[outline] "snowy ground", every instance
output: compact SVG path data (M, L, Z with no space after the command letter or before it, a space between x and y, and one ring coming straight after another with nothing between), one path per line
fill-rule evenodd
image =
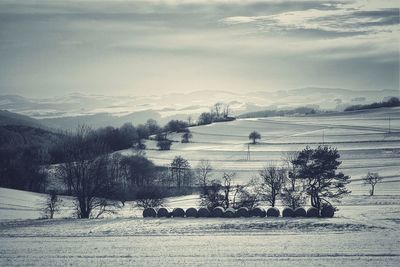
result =
M158 165L169 165L175 156L180 155L189 161L192 167L196 166L201 159L208 159L214 168L213 178L221 178L223 171L229 171L237 172L235 178L237 183L245 183L255 176L262 167L271 163L282 164L283 157L286 152L303 150L307 145L315 147L321 144L329 145L338 149L342 160L341 171L351 176L353 181L350 187L354 194L367 194L370 188L362 186L360 179L369 171L377 172L384 177L384 183L378 185L377 191L387 195L400 195L400 121L400 108L381 109L344 113L299 117L277 117L253 119L240 119L232 122L216 123L209 125L190 128L193 135L192 143L184 144L180 143L181 136L177 134L169 136L175 140L170 151L158 151L153 141L147 142L146 156ZM257 131L263 136L259 144L248 147L248 135L253 129ZM132 150L123 150L122 154L131 154ZM250 160L246 159L250 149ZM390 134L389 131L389 117L390 119Z
M102 219L80 220L65 217L72 216L72 199L63 197L64 203L63 211L54 220L36 220L41 216L40 208L46 196L39 194L0 188L0 266L19 266L23 265L62 266L66 265L93 266L110 266L121 265L142 266L173 265L232 266L263 266L267 265L290 266L294 264L325 266L397 266L400 259L400 196L353 196L346 198L340 206L340 210L333 219L279 218L192 219L187 218L173 219L142 219L139 211L133 209L130 202L116 215ZM196 206L199 197L194 195L169 199L167 205L171 208Z
M308 144L315 146L324 143L338 148L343 162L341 171L353 177L350 189L354 192L343 200L335 217L330 219L269 218L201 219L142 219L140 210L132 208L132 203L128 203L117 214L100 219L84 220L73 219L73 198L63 197L63 208L54 220L37 220L42 216L41 211L46 196L40 194L0 188L0 266L40 265L45 266L110 266L121 265L142 266L175 265L208 266L332 266L398 266L400 258L400 108L309 117L294 117L249 119L192 128L193 140L188 144L174 143L171 151L156 151L154 143L148 142L147 156L158 165L168 165L177 154L187 158L193 167L203 158L210 160L214 167L214 178L218 178L224 170L237 171L236 182L241 183L248 181L264 165L270 162L281 163L283 152L302 149ZM378 171L384 178L384 182L376 187L376 197L367 196L369 188L361 185L360 178L369 171ZM167 199L168 208L180 207L185 208L198 206L199 196L193 195ZM251 130L258 130L263 137L261 144L250 147L250 160L246 160L248 135ZM388 133L388 121L391 117L391 134ZM177 142L181 138L177 134L174 138ZM125 150L123 154L131 154L131 150Z

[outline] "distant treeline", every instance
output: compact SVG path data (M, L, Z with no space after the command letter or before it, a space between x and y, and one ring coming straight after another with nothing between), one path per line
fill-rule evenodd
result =
M73 144L77 137L75 131L54 132L49 130L38 128L35 124L23 125L12 125L8 124L0 126L0 186L9 188L42 192L46 191L48 165L65 163L71 158L71 152L67 148ZM218 103L211 108L211 112L202 113L195 124L188 118L188 122L180 120L172 120L162 127L158 125L157 121L150 119L144 124L134 125L126 123L120 127L114 127L110 126L96 129L85 129L85 136L80 141L79 148L92 147L101 143L101 153L96 150L92 153L98 156L106 155L116 151L133 148L139 151L146 148L144 140L154 136L160 150L169 150L172 143L168 138L168 133L182 133L182 142L189 142L192 136L188 127L198 125L208 124L214 122L232 120L236 119L229 116L229 105ZM14 120L5 123L17 122L21 120Z
M285 110L267 110L252 112L242 114L237 117L242 118L250 118L265 117L282 116L300 114L302 115L315 114L317 113L317 110L313 108L307 107L299 107L297 108Z
M210 124L214 122L219 122L232 121L236 119L235 117L230 116L230 108L229 104L221 103L223 102L219 102L215 104L212 107L210 112L204 112L198 117L197 121L197 125L205 125Z
M391 97L389 100L380 102L375 102L370 104L360 105L353 105L348 107L343 111L352 111L370 109L374 109L384 107L395 107L400 106L400 103L399 98L395 97Z

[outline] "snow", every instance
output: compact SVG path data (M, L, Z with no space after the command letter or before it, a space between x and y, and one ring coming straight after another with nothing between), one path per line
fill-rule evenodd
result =
M193 142L188 144L174 143L172 151L156 151L154 142L148 142L147 156L159 165L170 163L175 155L183 155L194 167L201 158L209 159L216 170L214 174L215 179L225 170L233 170L237 172L236 182L245 182L255 174L260 167L269 162L281 163L283 151L291 151L304 148L306 142L311 142L314 146L322 142L322 133L326 142L338 147L343 162L341 170L352 176L351 195L344 198L334 218L327 219L311 218L152 218L142 218L141 210L133 207L133 203L129 202L114 215L107 215L100 219L73 219L73 198L62 196L62 210L53 220L37 218L42 217L41 210L47 196L43 194L0 188L0 266L19 266L23 265L44 266L114 266L118 265L143 266L250 266L311 266L397 266L400 259L400 188L399 184L400 132L400 109L382 109L377 111L351 113L346 115L249 119L192 128ZM359 178L368 171L378 171L384 178L384 182L376 186L376 196L368 196L368 187L362 185ZM167 198L166 205L169 209L198 207L199 195ZM251 161L245 160L248 140L247 135L252 130L258 130L263 136L262 143L251 147ZM386 119L390 114L392 133L387 135ZM131 154L131 150L124 150L123 154ZM180 141L180 136L175 134L174 139Z
M340 264L344 266L397 266L400 255L400 233L399 229L400 217L400 196L350 196L345 198L334 218L328 219L304 218L236 218L232 219L214 218L161 218L142 218L140 210L132 208L132 203L127 203L123 209L115 215L100 219L82 219L64 218L72 215L72 198L63 197L63 210L54 220L45 219L37 220L40 215L40 208L47 195L10 189L0 188L0 266L40 265L45 266L100 266L130 265L143 266L163 265L168 266L182 265L232 266L265 265L290 266L294 264L311 265L336 266ZM196 195L167 198L167 207L196 207L199 199Z
M354 181L350 186L355 194L364 194L368 193L369 188L361 184L360 180L368 171L377 172L384 177L385 183L379 184L377 194L394 195L400 194L399 182L400 178L400 128L400 108L384 108L374 110L296 117L280 117L241 119L234 121L194 127L189 128L194 136L189 144L180 144L181 134L172 134L168 137L175 141L172 146L170 151L158 151L155 141L147 141L146 156L158 165L168 166L176 155L180 155L189 161L192 167L196 166L202 158L210 161L214 168L214 178L221 178L223 171L233 171L237 173L235 177L236 183L245 183L255 176L262 167L270 163L283 164L282 160L285 152L303 150L307 145L314 147L323 144L329 145L338 149L341 156L342 165L340 170L351 176ZM258 131L262 137L259 144L249 146L248 134L254 130ZM132 150L124 150L120 153L127 155L131 154ZM250 160L246 159L250 149ZM389 116L390 120L391 133L389 133Z

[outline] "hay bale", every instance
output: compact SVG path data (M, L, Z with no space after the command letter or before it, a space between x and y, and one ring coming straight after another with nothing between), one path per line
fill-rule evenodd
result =
M157 211L157 217L163 218L162 217L168 218L170 217L170 213L167 209L162 207L161 209L160 207Z
M314 207L310 207L307 211L307 217L312 218L319 217L319 211L318 209Z
M215 207L212 211L211 213L212 217L224 217L225 209L222 207Z
M307 213L305 209L301 207L297 208L296 208L294 212L295 217L306 217L307 215Z
M175 208L174 210L173 208L172 215L175 218L180 217L184 217L185 215L185 211L181 208Z
M289 207L285 207L282 212L282 217L295 217L295 214L293 209Z
M265 209L264 209L260 207L257 207L253 208L250 212L250 216L255 217L266 217L266 213Z
M278 209L274 207L270 207L267 211L267 217L278 217L280 216L280 212L279 209Z
M248 209L249 208L243 207L242 207L238 209L236 213L236 216L239 217L250 217L250 213Z
M324 206L321 210L321 217L327 218L331 218L333 217L335 212L335 208L330 205L328 205Z
M198 212L196 208L190 207L192 208L188 208L186 211L186 217L192 217L197 218L198 216Z
M150 217L156 217L157 214L155 209L153 208L148 208L144 209L143 213L143 217L145 218Z
M198 217L202 218L206 218L210 217L211 214L210 213L209 209L203 207L199 209L197 213L198 215Z
M224 214L224 217L229 218L234 218L236 214L236 213L235 209L231 208L230 208L226 209L226 210Z

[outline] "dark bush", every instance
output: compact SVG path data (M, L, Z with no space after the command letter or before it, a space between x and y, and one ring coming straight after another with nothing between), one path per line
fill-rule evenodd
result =
M306 217L307 215L307 213L305 209L301 207L297 208L296 208L294 212L296 218L297 217Z
M236 213L235 209L231 208L227 208L229 209L226 209L224 216L224 217L229 218L233 218L235 217L235 213Z
M279 217L280 213L279 209L278 209L274 207L270 207L267 211L267 217Z
M248 208L244 207L242 207L238 209L236 213L236 216L239 217L250 217L250 213Z
M179 217L184 217L185 215L185 211L181 208L175 208L174 210L173 208L172 215L174 218Z
M170 212L165 208L159 208L157 212L157 216L160 217L166 217L166 218L170 217Z
M295 217L295 214L292 208L288 207L285 207L282 212L282 217Z
M203 207L199 209L198 212L198 217L205 218L210 217L210 211L206 208Z
M307 211L307 217L311 218L318 217L319 217L319 213L318 209L314 207L310 207Z
M324 206L321 210L321 217L330 218L332 218L333 217L335 212L335 208L330 205L328 205Z
M212 213L212 217L224 217L224 215L225 211L223 207L217 207L213 209L211 215Z
M265 209L264 209L260 207L256 207L254 208L250 211L250 215L253 217L266 217L266 213Z
M186 217L192 217L196 218L198 217L198 213L197 209L193 208L188 208L186 211Z
M156 217L157 214L155 209L153 208L148 208L144 209L143 213L143 217Z

